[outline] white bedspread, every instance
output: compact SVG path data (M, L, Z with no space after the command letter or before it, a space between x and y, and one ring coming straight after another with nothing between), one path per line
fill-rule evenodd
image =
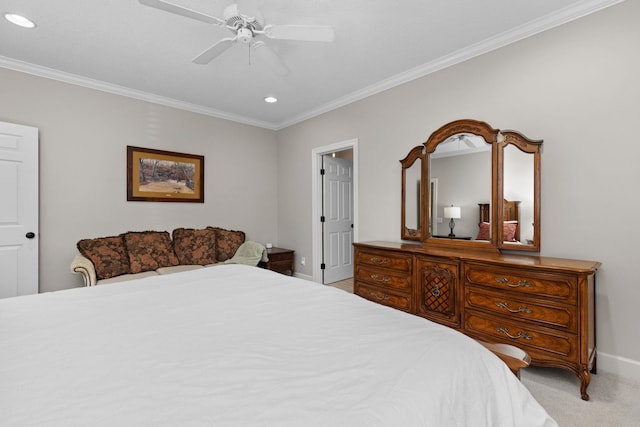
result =
M469 338L435 323L372 303L344 291L245 265L225 265L115 284L0 300L0 426L374 426L553 426L557 425L499 359Z

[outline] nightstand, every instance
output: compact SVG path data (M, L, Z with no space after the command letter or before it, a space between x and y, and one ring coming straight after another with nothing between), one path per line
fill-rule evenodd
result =
M292 277L294 274L294 250L274 247L267 250L269 260L266 262L260 262L257 266L264 268L284 274L289 273Z

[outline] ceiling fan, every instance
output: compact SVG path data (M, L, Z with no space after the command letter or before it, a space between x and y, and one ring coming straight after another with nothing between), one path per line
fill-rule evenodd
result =
M227 28L232 33L234 37L223 38L202 52L191 61L197 64L207 64L238 42L242 44L249 45L252 50L261 54L265 60L276 66L283 73L289 72L286 67L269 47L262 41L254 40L259 36L264 36L270 39L301 41L333 42L334 38L334 29L330 26L304 25L265 25L261 17L245 15L241 13L237 4L231 4L224 9L222 18L210 15L164 0L139 0L139 3L151 7L193 19Z
M453 136L452 138L464 143L467 147L473 149L473 148L477 148L477 136L469 134L465 134L463 133L456 136Z

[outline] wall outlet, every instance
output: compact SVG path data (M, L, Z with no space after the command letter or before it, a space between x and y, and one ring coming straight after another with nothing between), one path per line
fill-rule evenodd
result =
M306 265L306 261L305 257L301 257L301 261L300 259L301 265Z

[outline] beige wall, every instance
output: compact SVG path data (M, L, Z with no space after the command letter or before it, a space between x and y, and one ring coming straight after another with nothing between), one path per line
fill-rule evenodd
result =
M116 234L130 230L172 230L177 227L203 227L209 225L244 230L251 240L277 243L277 156L275 132L183 111L20 73L0 68L0 120L38 127L40 134L40 292L63 289L82 285L80 277L69 272L69 264L75 253L75 245L78 239ZM126 145L205 155L205 203L155 203L126 201Z
M597 277L597 333L600 368L616 371L620 366L640 377L640 342L637 331L640 288L635 267L640 230L634 219L640 211L640 192L636 188L640 181L640 146L634 137L640 112L640 57L638 53L640 1L629 1L568 24L279 131L278 148L279 170L279 241L296 249L298 255L311 259L311 152L313 148L355 138L359 138L359 240L399 239L400 209L400 159L442 124L460 118L480 118L501 129L517 129L532 139L545 139L542 158L542 255L598 260L604 263ZM312 275L311 265L301 266L298 262L297 269L303 274ZM612 217L612 211L620 209L628 213L626 217Z

